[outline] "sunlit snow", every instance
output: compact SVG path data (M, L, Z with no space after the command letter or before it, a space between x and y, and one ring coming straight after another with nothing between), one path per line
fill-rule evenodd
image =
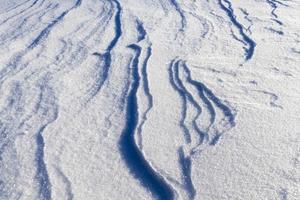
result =
M146 200L151 199L172 200L300 200L300 0L0 0L0 200Z

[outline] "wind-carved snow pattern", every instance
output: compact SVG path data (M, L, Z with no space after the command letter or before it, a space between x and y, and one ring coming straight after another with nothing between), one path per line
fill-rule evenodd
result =
M147 114L150 110L153 104L151 95L149 91L147 76L147 62L151 55L151 49L150 45L147 49L147 54L145 60L141 62L140 57L142 48L136 44L132 44L127 47L132 49L134 55L131 62L130 73L131 81L126 101L126 125L121 136L120 145L120 150L130 170L135 177L140 181L142 185L149 189L154 195L160 199L173 199L174 197L172 190L162 177L154 170L148 162L139 146L139 145L143 144L141 142L137 143L135 140L135 133L141 134L142 130L142 126L147 118ZM143 89L148 99L148 107L146 111L142 114L142 119L140 123L138 123L139 115L138 108L137 95L137 91L141 84L143 81ZM146 36L146 32L141 22L137 21L138 38L138 42L143 41ZM142 66L142 79L139 73L139 66Z
M37 135L36 134L37 148L36 156L37 168L37 172L36 179L38 180L39 184L39 198L47 200L51 199L51 184L49 180L47 169L44 160L44 147L45 145L43 136L43 132L47 126L57 118L58 112L57 114L58 107L55 102L55 97L52 93L51 88L44 83L42 83L40 87L41 92L40 97L40 102L38 102L37 109L36 107L38 115L40 113L48 118L46 123L39 129Z
M286 4L281 2L282 1L274 0L266 0L266 1L270 6L272 9L271 13L272 19L273 20L280 25L284 25L283 24L278 18L279 18L277 14L276 15L276 10L277 10L279 5L284 6L289 6L287 5Z
M35 200L118 199L159 199L163 200L230 199L297 199L299 180L299 122L298 90L299 36L295 27L299 5L296 1L272 0L239 2L227 0L204 1L164 0L150 1L114 0L2 0L0 6L0 200L31 199ZM271 26L265 24L272 22Z
M139 148L134 136L138 122L138 107L136 94L140 83L140 76L138 72L139 58L141 52L141 48L137 45L133 44L127 47L130 48L136 53L132 61L132 65L131 72L132 82L130 86L130 90L127 97L126 116L126 125L123 131L120 142L120 151L124 157L127 164L129 168L136 178L138 178L142 184L152 192L154 196L156 196L160 199L173 199L174 197L172 190L162 177L158 174L155 171L147 161L144 156L142 152Z
M215 96L211 90L206 87L203 83L195 81L191 77L191 73L184 61L180 60L173 60L169 67L170 82L172 86L179 94L182 100L182 117L179 123L187 143L178 149L178 157L184 179L182 187L188 192L188 199L194 199L196 195L196 191L193 185L191 174L191 156L198 151L202 151L206 148L217 144L223 133L235 126L234 115L230 108L223 103L219 98ZM147 119L147 114L151 109L153 105L153 98L150 92L147 77L147 63L151 56L151 45L146 48L146 56L144 61L140 61L140 57L142 48L136 44L132 44L127 47L133 49L134 53L131 63L131 80L130 89L127 96L126 104L126 125L123 131L120 143L120 150L129 168L136 178L157 197L160 199L173 199L176 195L175 191L166 181L167 178L157 172L151 165L142 151L142 127ZM144 113L139 117L137 97L137 92L141 84L142 81L144 94L147 96L148 106ZM197 111L197 113L191 122L186 122L187 108L187 104L191 104ZM146 31L140 21L137 20L138 42L144 40L146 36ZM210 121L208 125L204 126L199 119L202 113L210 114ZM197 134L199 141L192 141L191 133ZM191 89L196 91L196 97L193 96L192 91L188 91L186 84L190 85ZM188 153L184 152L185 147L191 148ZM135 141L135 134L139 135L139 140ZM142 67L140 75L138 66ZM192 124L191 128L185 124ZM216 116L220 112L221 116Z
M107 79L111 62L111 52L117 43L122 34L121 21L121 7L119 2L117 1L110 1L113 2L115 5L116 11L114 20L115 26L115 34L113 38L106 49L104 53L102 53L94 52L93 55L99 57L99 58L103 63L104 64L100 66L103 68L102 76L100 80L93 89L91 96L95 96L101 89L103 85Z
M10 119L9 123L15 126L20 127L29 126L30 120L37 118L40 124L39 126L35 128L37 131L34 135L36 142L36 146L37 146L34 160L36 164L36 172L35 179L38 185L38 199L51 199L51 184L49 180L48 174L44 160L44 144L43 132L47 127L50 124L57 118L58 113L58 107L55 96L51 87L47 83L47 78L40 80L38 84L39 95L36 103L35 104L31 115L21 121L18 119L22 119L20 115L23 108L21 107L24 100L22 100L23 91L20 84L16 84L13 88L8 104L10 105L5 109L10 109L10 112L3 110L1 118L4 119L8 117ZM4 150L8 151L12 150L13 146L9 145L16 136L20 135L20 133L15 136L14 129L10 130L3 124L4 131L6 132L5 139L1 145L3 150L0 153L4 153ZM14 197L8 195L5 190L1 194L1 198L5 198L9 199ZM4 113L10 113L11 116L5 116ZM10 167L17 170L14 166ZM5 168L1 168L1 170L5 170ZM4 171L4 173L8 173L8 171ZM13 113L15 109L17 112ZM16 119L12 118L16 117Z
M179 30L180 32L184 31L184 29L186 26L186 18L184 14L184 12L176 0L170 0L170 2L175 9L179 16L180 16L181 20L181 25Z
M271 7L271 20L275 22L280 27L274 27L276 28L271 27L267 27L267 29L273 33L275 33L279 35L284 35L284 30L283 32L282 28L284 25L284 24L281 20L276 11L278 10L280 6L287 7L289 6L281 1L277 0L266 0L267 4Z
M170 82L174 90L176 90L180 96L182 105L181 112L181 119L179 123L185 138L186 142L178 151L180 165L182 166L182 173L185 178L183 186L189 195L188 199L195 199L196 191L193 185L191 174L191 163L193 154L203 151L207 148L216 145L223 134L235 126L235 113L217 97L214 94L207 86L200 82L193 80L191 76L191 73L185 61L178 59L174 59L171 63L169 69ZM187 118L189 105L197 111L189 122ZM197 142L192 140L194 133L198 138ZM203 118L210 119L206 122L201 120L201 115ZM188 149L188 151L184 153L184 149Z
M253 25L253 21L252 20L249 16L249 13L247 12L248 11L242 8L240 8L241 11L244 15L244 19L250 23L251 24L247 27L244 27L245 30L251 34L252 33L251 29Z
M222 10L224 10L230 19L232 23L238 30L242 38L242 40L241 42L247 47L244 47L245 51L245 59L246 61L251 59L253 56L256 44L245 32L245 30L244 28L236 18L236 17L234 14L234 10L233 10L231 2L227 0L218 0L218 2Z
M200 139L198 144L201 145L206 143L210 145L215 145L222 134L229 129L235 126L234 114L232 110L217 97L214 94L209 88L202 83L192 79L190 70L187 66L185 61L179 60L173 60L171 64L169 69L170 77L170 81L173 87L180 95L183 103L182 117L182 121L180 123L185 134L187 143L192 143L191 139L190 132L184 123L186 115L187 109L187 104L191 104L197 111L197 113L191 122L193 130L198 134ZM209 116L209 121L205 127L204 125L205 123L198 122L203 125L198 125L197 121L201 116L201 114L205 114ZM222 117L216 116L217 110L221 113ZM193 90L197 95L193 97ZM220 120L218 123L218 117ZM221 125L219 128L219 123Z

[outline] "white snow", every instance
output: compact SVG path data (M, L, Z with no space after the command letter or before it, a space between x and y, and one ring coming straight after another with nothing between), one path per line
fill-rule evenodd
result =
M0 8L0 200L83 200L152 199L259 200L263 199L300 200L300 39L300 0L253 0L249 1L227 0L138 0L1 0Z

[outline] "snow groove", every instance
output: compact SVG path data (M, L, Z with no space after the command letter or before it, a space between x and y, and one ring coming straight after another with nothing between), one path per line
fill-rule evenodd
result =
M74 198L74 196L72 190L72 185L70 181L66 175L65 175L61 169L57 168L56 170L59 175L59 177L60 175L65 185L65 188L67 196L67 200L73 200Z
M186 156L184 153L183 147L182 149L181 147L178 151L180 166L181 164L181 169L183 174L184 180L184 184L183 184L185 189L188 193L188 198L191 200L195 199L196 195L196 190L193 184L191 175L192 171L191 166L192 163L191 156Z
M122 133L120 141L120 151L124 158L130 170L134 175L141 183L145 187L149 189L156 198L169 200L174 199L174 195L172 189L166 182L163 177L158 174L151 166L150 164L145 158L143 154L136 143L134 137L135 132L138 122L138 109L137 98L136 94L140 84L140 76L138 72L139 57L141 53L141 47L135 44L133 44L128 46L128 48L132 49L135 53L131 66L131 76L132 80L126 103L126 125Z
M288 7L288 5L278 0L266 0L266 1L270 6L272 8L271 13L271 20L275 22L280 26L282 26L285 24L278 18L280 17L276 14L277 8L278 10L279 5L282 6ZM267 28L265 28L273 33L275 33L282 36L283 34L284 36L284 32L281 29L283 28L280 28L280 30L274 29L276 28L269 27Z
M169 71L170 83L175 91L177 91L181 99L181 103L182 107L181 112L181 117L179 124L183 132L187 142L178 150L179 160L181 166L184 179L184 186L189 195L189 199L195 199L196 193L191 176L191 167L192 157L195 153L200 152L211 146L216 145L223 134L235 126L235 116L229 107L224 104L209 88L202 83L194 80L191 77L191 73L186 64L185 61L178 59L174 59L169 66ZM190 104L196 111L191 121L188 121L187 115L191 115L187 111ZM209 123L200 120L201 114L204 114L209 115ZM197 141L193 141L194 136L191 135L195 133L199 140ZM184 149L189 149L189 152L185 153Z
M46 165L44 159L44 149L45 145L43 135L42 135L46 127L51 123L57 119L58 113L58 107L55 102L56 101L52 90L46 83L44 80L43 82L40 89L41 89L40 102L38 102L37 109L37 114L41 115L45 115L46 118L48 118L46 124L40 128L40 129L37 133L36 138L37 146L36 157L37 167L37 171L36 178L39 184L39 198L42 200L51 200L51 185L48 174Z
M143 24L140 20L136 20L138 35L138 41L136 42L139 42L145 39L147 33L146 32L143 26Z
M138 143L140 148L142 149L143 146L142 141L142 132L143 126L145 123L146 122L148 113L149 113L153 106L153 97L151 93L150 92L148 81L147 68L147 63L151 56L152 51L151 47L148 47L146 51L146 57L143 63L141 73L142 74L143 88L145 94L147 98L147 108L142 115L141 120L138 126L137 131L138 136L139 134L139 139Z
M102 65L103 70L100 81L96 84L96 86L93 90L91 97L87 100L89 101L100 91L102 87L105 83L107 79L109 74L109 70L111 65L112 59L112 51L113 49L116 45L120 38L122 34L122 30L121 17L122 8L120 4L117 0L115 0L111 1L115 4L116 10L115 18L114 19L115 27L114 32L115 30L115 34L113 38L107 47L105 51L105 53L101 54L103 53L94 52L93 55L99 57L100 61L104 62L103 63Z
M135 44L128 45L128 48L132 49L135 53L131 66L131 75L132 81L130 85L130 90L127 97L127 109L126 126L122 134L120 142L120 151L133 175L140 181L143 186L149 190L155 198L162 199L169 199L171 200L175 198L174 192L171 186L166 182L164 177L152 167L150 162L146 158L142 151L142 132L143 126L147 119L147 115L153 105L153 98L150 92L147 71L147 65L152 53L151 45L148 41L145 52L145 57L142 63L140 59L142 48ZM140 120L139 117L137 94L142 85L142 90L147 99L147 108L142 114ZM148 40L146 30L145 30L141 21L137 20L137 26L138 38L137 42L141 42L143 40L147 41ZM138 141L135 140L135 132L138 136ZM139 66L141 66L141 70L139 70Z
M246 33L245 35L244 29L240 22L237 20L235 15L234 14L234 10L233 10L231 2L227 0L218 0L219 6L220 4L221 9L225 11L227 15L230 19L232 23L238 30L244 42L242 42L248 46L243 48L245 49L245 59L246 61L251 59L253 56L256 44Z
M241 11L244 15L244 19L248 21L250 24L248 27L244 27L245 30L251 34L252 34L252 33L251 29L253 25L253 21L250 19L249 14L246 9L240 8Z
M31 5L21 10L20 12L16 13L15 13L11 16L2 21L1 21L0 25L1 25L7 22L17 16L24 13L25 12L30 9L34 6L36 5L36 3L40 0L34 0ZM20 4L21 5L18 5L14 7L9 10L6 11L9 12L13 11L19 7L25 7L22 5L27 4L25 3L32 1L30 0L29 0L25 2Z
M275 21L280 25L284 24L279 20L278 19L278 15L276 13L277 8L278 10L278 5L287 6L289 6L285 4L280 1L276 0L266 0L266 2L270 5L272 9L271 14L274 20Z
M169 68L169 72L170 82L174 90L176 90L180 95L182 103L181 118L180 122L179 123L183 131L185 139L187 143L191 143L191 137L189 129L186 126L184 122L187 114L187 98L189 97L192 101L198 110L198 114L200 112L200 108L193 100L190 96L190 94L186 92L182 86L182 84L178 76L179 71L178 70L179 62L174 60L172 60L172 61Z
M211 116L209 126L205 129L208 134L208 138L212 141L210 141L210 145L215 145L219 139L222 134L235 126L235 115L231 108L229 107L220 100L207 86L200 82L196 81L191 78L191 73L186 64L184 62L183 67L183 68L186 74L187 82L194 86L197 91L199 96L204 103L205 104L205 108L207 108ZM217 121L216 120L216 110L219 110L219 114L222 116L217 116L220 118L219 122ZM213 131L213 134L209 133ZM219 123L221 126L218 126Z
M228 130L228 125L231 129L234 125L235 127L234 115L230 108L223 103L222 103L220 99L214 95L212 91L206 87L203 83L195 81L191 77L191 73L184 61L180 60L173 60L170 65L169 71L170 79L171 84L175 90L179 93L182 100L182 109L180 125L182 128L187 139L187 143L191 143L191 138L189 129L185 126L185 120L187 113L187 103L189 103L196 109L197 113L194 117L192 121L192 126L195 132L199 135L200 139L199 143L197 143L201 145L205 140L211 140L209 144L215 144L219 138L221 133ZM206 127L201 130L197 122L198 119L203 112L209 113L209 122ZM220 130L211 131L211 129L215 129L214 124L218 122L216 122L216 109L220 109L223 116L221 119L224 127ZM185 78L185 83L187 83L194 87L194 89L197 93L198 97L193 96L192 92L188 90L183 81ZM180 72L183 73L184 79L180 79ZM197 97L202 101L200 102L196 101ZM208 133L213 132L213 136Z
M147 119L147 115L152 108L153 106L153 97L151 93L150 92L148 77L147 69L148 65L148 62L152 54L152 52L151 43L148 42L147 45L146 51L146 55L141 67L141 72L143 92L147 99L147 106L146 110L142 113L141 119L137 128L138 144L139 148L141 149L143 148L142 139L142 130L145 123ZM138 41L139 42L145 39L146 39L147 35L146 30L145 30L141 21L137 20ZM147 40L148 41L148 37Z
M49 179L48 174L44 160L44 140L42 134L42 133L46 126L43 126L39 132L38 132L36 140L37 140L37 150L36 154L37 168L37 173L36 177L38 181L40 186L39 193L39 198L43 200L50 200L51 198L51 185Z
M81 5L82 0L77 0L74 6L69 9L65 11L59 16L55 19L44 29L40 32L40 33L32 42L28 47L28 49L32 49L38 45L48 36L50 32L56 24L57 24L64 19L63 18L72 10L75 9Z
M243 191L248 190L243 199L298 199L297 181L299 125L298 120L299 75L298 60L300 50L294 45L298 42L297 23L299 2L289 0L260 0L241 2L228 0L204 1L163 0L1 0L0 15L0 200L31 199L35 200L128 199L194 200L199 199L239 199ZM252 68L243 68L241 63Z
M187 21L186 23L186 18L184 14L184 12L176 0L170 0L170 2L175 9L178 13L181 19L181 26L179 30L180 32L184 31Z
M53 28L61 22L62 22L65 16L74 9L80 6L81 4L81 0L76 0L75 4L70 8L64 11L57 17L49 23L46 27L42 29L39 33L23 50L16 52L5 66L4 68L0 69L0 83L4 82L5 80L9 78L9 75L14 74L20 71L30 64L27 62L22 62L23 57L24 57L34 50L36 50L35 48L39 45L44 41L45 41L48 36ZM25 19L24 18L23 23L14 29L8 31L14 31L8 35L5 35L5 40L0 41L0 43L3 42L7 42L6 40L9 39L8 41L14 41L15 39L18 35L17 35L12 38L10 38L11 36L10 35L12 35L17 34L19 28L23 26L27 20ZM36 1L30 8L37 3ZM44 49L40 49L36 51L41 51ZM43 15L48 11L44 11ZM39 57L39 53L37 53L37 57ZM3 35L0 36L3 37ZM42 1L41 4L43 3ZM39 18L41 17L40 15Z
M0 173L0 199L8 199L19 196L18 192L13 186L16 182L19 171L17 167L18 163L15 150L12 146L14 141L18 134L14 130L14 125L18 125L19 119L21 114L20 114L23 110L23 106L22 97L23 91L21 85L17 82L12 84L10 91L9 97L7 99L6 106L0 110ZM8 154L11 158L7 158ZM7 174L10 175L7 178Z

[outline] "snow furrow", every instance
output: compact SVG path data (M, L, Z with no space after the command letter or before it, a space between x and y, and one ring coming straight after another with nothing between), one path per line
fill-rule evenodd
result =
M276 11L278 8L278 4L283 6L287 6L287 5L279 1L275 0L266 0L266 1L271 7L272 9L271 14L276 20L278 17L277 13L276 15ZM279 22L280 24L280 21Z
M222 10L224 10L234 26L238 29L239 33L247 45L247 47L245 47L245 59L246 61L251 59L253 56L256 44L247 34L245 34L243 26L240 23L236 18L236 17L234 14L234 13L231 2L227 0L218 0L218 2Z
M60 175L65 185L65 188L67 196L66 200L73 200L74 198L74 196L72 190L72 185L70 181L67 176L63 173L61 169L57 168L56 170L59 175L59 177Z
M2 21L1 21L0 25L1 25L7 22L15 17L16 17L22 14L30 9L36 5L36 3L40 0L34 0L31 4L31 5L17 13L15 13L11 16ZM22 6L22 8L24 4L32 0L29 0L15 7L8 11L9 12L17 8Z
M81 1L83 0L77 0L74 6L69 9L65 11L59 16L55 19L49 24L48 25L45 29L43 29L40 33L32 42L28 47L28 49L32 49L38 45L48 36L50 32L56 24L57 24L64 19L63 18L72 10L75 9L81 5Z
M223 115L221 119L222 126L219 131L218 129L214 130L213 137L210 136L210 145L215 145L218 141L221 135L226 131L235 126L235 115L230 108L226 105L216 96L215 96L213 92L202 83L194 80L191 77L191 73L187 66L184 63L183 67L185 71L187 74L187 82L194 86L198 91L200 95L199 95L202 100L206 103L206 107L208 108L213 120L211 120L211 124L207 128L208 131L216 122L215 123L216 114L215 109L219 109ZM215 106L215 108L213 108L212 104L213 103ZM209 101L213 102L212 103L210 103Z
M181 19L181 26L179 30L180 31L184 31L187 21L186 23L186 18L184 14L184 12L178 3L177 0L170 0L171 5L173 6L178 13Z
M138 33L138 42L139 42L145 39L146 35L146 32L143 26L143 24L140 20L136 20L137 27Z
M203 83L196 81L191 78L191 73L184 61L175 59L171 63L168 71L169 71L170 82L174 90L178 92L181 100L181 104L182 108L181 113L181 118L179 124L186 138L186 143L178 150L179 160L181 166L184 179L184 186L189 195L189 199L195 199L196 194L191 177L191 156L201 150L202 151L207 147L216 145L223 133L235 126L235 117L230 108L225 105L219 98L215 96L211 90L206 87ZM190 122L186 119L189 114L187 109L190 103L196 111L196 113ZM205 111L208 113L209 123L201 122L201 115ZM193 131L199 137L199 141L192 141L192 137ZM221 111L222 117L218 116L216 112L217 109ZM187 153L183 152L183 148L187 148L191 150ZM192 90L193 88L197 95L193 94ZM200 129L198 123L202 124ZM190 128L189 124L193 124ZM216 120L217 117L219 121Z
M299 44L298 23L300 3L294 0L257 0L253 1L219 0L214 1L152 0L1 0L0 7L0 200L75 200L128 199L133 200L146 199L174 200L219 199L287 199L296 200L299 195L299 106Z
M42 133L46 126L45 126L41 128L41 129L37 134L37 139L36 137L37 143L36 161L37 163L37 173L36 178L38 181L40 186L39 193L39 199L44 200L50 200L51 198L51 185L49 179L48 174L44 160L44 140L42 134Z
M179 160L180 164L182 169L181 169L183 174L184 180L184 186L186 191L188 191L188 196L190 200L191 200L195 199L196 195L196 191L192 181L192 176L191 178L192 171L191 167L192 163L191 157L184 154L183 148L181 148L178 150Z
M26 33L29 33L34 29L40 25L38 24L29 24L34 20L38 20L40 23L44 17L59 9L59 4L50 3L44 7L39 7L34 10L31 10L15 19L10 22L5 21L3 24L2 29L6 28L8 30L4 32L3 32L0 37L4 39L1 41L1 45L6 45L13 40L16 40L20 38L25 37ZM10 24L14 24L14 26L8 25Z
M134 44L127 46L135 52L135 56L132 60L131 73L131 78L132 80L129 93L128 94L126 102L126 125L122 133L120 141L120 151L124 158L130 170L134 175L141 183L145 187L149 189L152 194L156 197L160 199L173 200L174 196L172 189L170 187L160 175L156 173L149 163L145 158L143 154L139 149L135 141L134 136L138 122L138 107L136 94L140 83L140 76L138 72L139 57L141 53L141 48Z
M253 22L249 16L249 13L247 12L248 11L242 8L240 8L241 11L244 15L244 19L248 21L250 24L248 27L244 27L245 30L251 34L252 33L251 29L253 25Z
M113 0L115 1L111 1L115 4L116 10L114 21L115 25L115 34L112 40L111 41L103 54L96 52L92 54L96 56L103 62L103 67L102 65L103 70L100 81L95 85L97 86L93 88L93 91L91 97L87 100L89 101L94 96L99 92L106 81L108 77L110 66L112 61L112 57L111 52L117 43L120 38L122 34L121 14L122 10L120 3L116 0Z
M115 35L113 39L108 46L106 50L106 53L108 54L109 60L110 58L112 49L114 48L122 34L121 19L121 15L122 9L120 4L119 1L115 0L112 1L115 3L116 9L115 20L114 18L115 24Z
M14 74L17 73L23 69L29 64L25 62L22 62L23 57L27 55L34 50L34 48L38 46L41 43L47 38L51 31L58 23L62 21L65 16L66 15L72 10L76 8L81 5L81 0L77 0L74 5L70 8L64 11L57 17L53 20L44 28L41 31L30 43L26 48L22 50L15 53L14 54L7 64L0 71L0 83ZM14 41L14 38L11 40Z
M143 144L142 143L142 135L143 127L147 119L147 116L153 106L153 97L151 93L150 92L148 76L147 68L148 66L148 62L151 56L152 52L151 43L147 44L146 55L141 67L141 75L142 81L143 91L147 99L147 107L145 111L143 113L141 117L141 119L137 128L138 144L140 149L142 149ZM147 35L142 23L139 20L137 24L138 36L138 42L139 42L145 39Z
M179 62L175 60L172 60L169 66L168 72L169 71L170 82L173 89L179 93L181 100L182 107L181 112L181 118L179 124L183 131L185 139L187 143L191 143L191 137L190 132L186 125L185 126L185 121L187 114L187 98L186 94L184 90L181 86L181 84L178 76L179 70L178 68Z
M39 199L46 200L51 200L51 185L48 174L46 165L44 159L44 149L45 145L43 135L44 130L46 129L48 125L57 119L58 113L58 107L55 102L56 101L52 90L47 84L45 81L43 81L40 89L41 91L40 102L38 102L37 109L37 114L44 116L48 118L46 124L37 131L36 138L37 146L36 155L37 171L36 178L38 182L39 186Z

